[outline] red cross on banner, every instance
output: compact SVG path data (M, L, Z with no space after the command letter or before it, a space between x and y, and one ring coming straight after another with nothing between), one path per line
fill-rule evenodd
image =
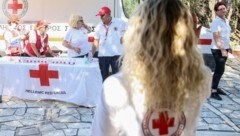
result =
M18 14L17 11L18 13L18 9L23 9L23 4L19 4L18 1L19 0L13 0L13 4L8 4L8 9L12 9L13 10L13 14Z
M154 129L159 129L159 134L162 135L166 135L170 132L168 132L168 127L173 127L174 125L174 118L170 118L168 117L168 113L167 111L163 111L165 112L161 112L159 115L159 118L158 119L154 119L152 123Z
M59 78L58 71L50 70L48 70L48 64L39 64L39 70L30 70L30 77L33 78L40 78L40 85L43 86L50 86L49 79L52 78L58 79Z

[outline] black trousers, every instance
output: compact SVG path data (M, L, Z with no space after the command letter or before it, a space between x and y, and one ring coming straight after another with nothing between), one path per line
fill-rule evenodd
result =
M222 56L222 54L220 49L211 49L212 54L214 58L216 66L215 69L212 81L212 89L217 89L221 78L225 70L225 64L227 60L227 57L226 56ZM229 51L227 48L227 52Z
M113 74L114 74L118 72L119 70L119 57L121 56L116 55L118 56L108 57L98 57L99 61L99 64L102 76L103 81L108 77L110 72L109 73L109 68L111 65L112 73Z

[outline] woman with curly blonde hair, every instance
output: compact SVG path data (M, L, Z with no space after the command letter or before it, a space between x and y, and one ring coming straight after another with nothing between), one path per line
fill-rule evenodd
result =
M122 72L105 80L103 87L103 93L97 106L93 124L93 135L102 136L118 135L131 136L140 136L144 135L148 136L171 135L185 135L190 136L195 134L195 128L201 107L204 101L210 94L211 75L209 70L205 67L202 56L196 46L197 38L193 29L193 24L190 11L180 0L145 0L129 21L129 25L124 37L124 51L122 67Z

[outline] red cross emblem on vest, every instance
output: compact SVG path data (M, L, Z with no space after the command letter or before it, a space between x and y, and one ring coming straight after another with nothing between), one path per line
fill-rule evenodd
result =
M146 113L142 122L144 136L163 136L167 135L176 136L180 136L182 133L185 127L186 123L186 119L184 113L181 114L179 119L175 119L174 116L174 112L171 110L167 108L161 108L157 109L149 109Z
M174 125L174 119L173 117L171 118L170 119L167 111L163 111L165 112L160 112L159 115L158 119L153 119L152 125L153 127L153 129L159 129L159 134L161 135L165 135L169 133L168 131L168 127L173 127Z
M22 9L23 8L23 4L19 4L18 1L19 0L13 0L13 3L12 4L8 4L7 8L8 6L8 9L12 9L14 11L11 13L15 14L19 14L17 13L18 11L18 9Z
M40 80L40 85L43 86L50 86L49 79L52 78L58 79L59 78L58 71L50 70L48 70L48 64L39 64L39 70L32 70L28 71L30 72L30 77L33 78L39 78Z

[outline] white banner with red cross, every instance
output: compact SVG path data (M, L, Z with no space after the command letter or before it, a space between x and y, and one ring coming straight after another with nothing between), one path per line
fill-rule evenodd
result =
M90 107L96 106L96 102L100 94L102 87L102 79L98 63L97 61L91 63L85 64L67 65L41 63L31 63L9 62L0 62L0 83L3 87L2 93L3 95L14 96L24 99L36 100L43 99L53 99L72 103L85 106Z

